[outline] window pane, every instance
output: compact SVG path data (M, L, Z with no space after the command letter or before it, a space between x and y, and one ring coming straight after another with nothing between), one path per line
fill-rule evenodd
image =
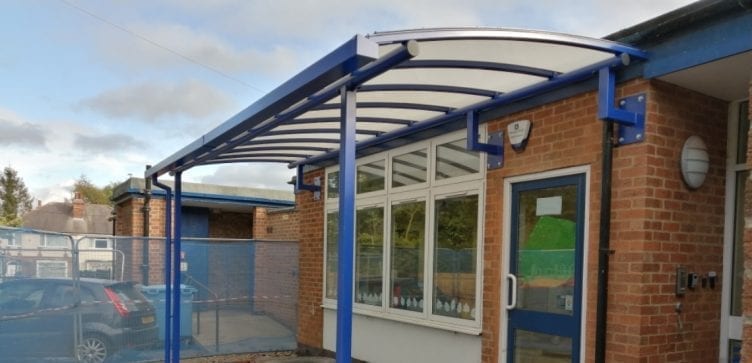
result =
M357 167L357 192L358 194L376 191L384 189L385 183L385 160L380 160L367 164L361 165Z
M737 149L737 164L745 164L747 159L747 144L748 140L746 136L748 133L750 125L749 118L749 102L742 102L740 105L739 114L738 131L737 135L742 135L738 138Z
M332 299L337 299L337 293L338 249L338 212L330 212L327 215L326 227L327 225L326 242L326 279L325 283L326 287L326 297Z
M436 200L435 211L435 224L434 279L433 283L434 297L433 314L466 319L475 319L476 304L475 298L476 282L476 267L478 212L478 195L473 195Z
M391 239L392 243L391 260L391 291L390 306L394 308L422 312L424 303L423 299L424 276L423 278L425 239L425 201L398 204L392 207L391 226Z
M337 170L336 172L332 172L327 175L327 198L339 198L339 173Z
M517 219L517 247L516 256L511 257L517 261L517 276L518 282L517 307L521 309L565 315L572 315L574 310L575 276L575 259L577 224L577 205L578 197L576 184L557 187L519 191L519 204Z
M424 149L396 156L392 160L392 187L398 187L423 183L427 181L427 154L426 149Z
M522 330L515 330L514 363L538 363L542 362L549 363L568 363L572 362L572 338Z
M383 229L384 207L376 207L358 210L356 216L356 222L357 226L356 235L356 271L355 302L377 306L381 306L382 296L382 283L383 279L382 275L383 257Z
M71 248L71 244L70 239L64 236L52 235L46 235L43 237L45 240L45 247L67 248Z
M470 151L466 150L466 139L462 139L456 141L440 145L436 148L436 165L435 178L438 180L461 176L480 172L480 158L478 152Z
M104 249L109 248L108 245L108 241L106 240L95 240L95 246L93 247L100 249Z

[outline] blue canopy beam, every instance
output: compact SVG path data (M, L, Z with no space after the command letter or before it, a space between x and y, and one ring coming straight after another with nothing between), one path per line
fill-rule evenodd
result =
M359 102L357 106L360 109L380 108L393 109L421 110L426 111L440 112L445 113L453 110L453 108L445 106L429 104L407 103L399 102ZM340 103L327 103L314 108L311 110L337 110L341 108ZM357 119L362 122L362 116Z
M415 91L432 92L439 92L463 94L487 97L494 97L499 96L500 92L492 90L468 87L449 86L445 85L419 84L375 84L373 85L364 85L358 88L358 93L369 92L393 92Z
M389 118L373 117L357 117L358 122L365 122L382 123L389 124L410 125L418 121L410 120ZM319 123L332 122L339 122L339 118L335 117L315 117L313 118L301 118L290 121L285 123L285 125L299 125Z
M480 61L456 60L412 60L403 63L395 67L395 69L427 68L454 69L477 69L493 71L515 73L551 79L561 73L551 70L515 64L510 64Z

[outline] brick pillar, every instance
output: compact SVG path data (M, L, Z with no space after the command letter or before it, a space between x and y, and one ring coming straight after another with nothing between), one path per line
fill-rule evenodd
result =
M299 224L299 279L298 302L298 326L297 339L301 348L323 348L323 311L321 307L323 286L324 216L324 202L323 197L319 200L314 200L312 192L302 191L296 195L296 202ZM306 183L312 184L315 177L323 177L323 168L309 173L304 178Z
M254 214L252 224L252 239L264 239L268 238L268 233L267 229L268 223L267 208L255 207L254 210Z
M743 332L742 361L747 362L752 361L752 223L749 222L752 217L752 180L748 179L746 182L746 187L744 197L745 223L744 236L744 279L742 291L743 307ZM748 94L750 109L749 116L752 121L752 74L750 80L750 86ZM747 165L752 167L752 153L748 145L747 154ZM752 141L752 137L748 133L748 144Z

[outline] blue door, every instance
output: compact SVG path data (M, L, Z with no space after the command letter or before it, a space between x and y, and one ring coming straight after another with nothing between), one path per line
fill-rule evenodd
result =
M182 222L181 229L183 237L182 250L189 269L181 275L182 283L198 288L196 299L205 300L209 297L207 289L209 283L208 279L209 265L209 248L208 241L204 240L193 240L190 238L208 238L209 234L209 210L205 208L185 207L182 210Z
M523 363L531 362L568 363L580 361L580 346L582 291L582 274L585 196L585 174L574 175L512 184L511 219L509 290L506 303L508 312L508 362Z

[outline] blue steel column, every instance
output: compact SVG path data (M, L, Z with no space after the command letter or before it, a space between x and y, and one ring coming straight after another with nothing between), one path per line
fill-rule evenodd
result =
M353 269L355 225L355 177L356 95L353 90L341 87L341 120L339 166L339 187L338 266L337 309L336 363L351 363L353 287Z
M173 262L174 285L172 302L173 306L171 320L172 318L172 326L173 330L172 335L173 339L172 344L172 354L173 358L172 362L179 362L180 356L181 324L181 312L180 312L182 296L180 263L181 259L181 243L182 233L181 229L182 215L182 172L175 172L175 198L174 225Z
M172 278L171 273L171 244L172 240L171 236L172 228L172 213L171 209L172 201L172 191L170 187L159 182L156 173L152 177L152 183L165 191L165 241L164 264L165 268L164 272L165 280L165 316L164 347L164 362L171 362L171 331L170 326L171 306L171 282ZM148 254L148 251L143 252Z

